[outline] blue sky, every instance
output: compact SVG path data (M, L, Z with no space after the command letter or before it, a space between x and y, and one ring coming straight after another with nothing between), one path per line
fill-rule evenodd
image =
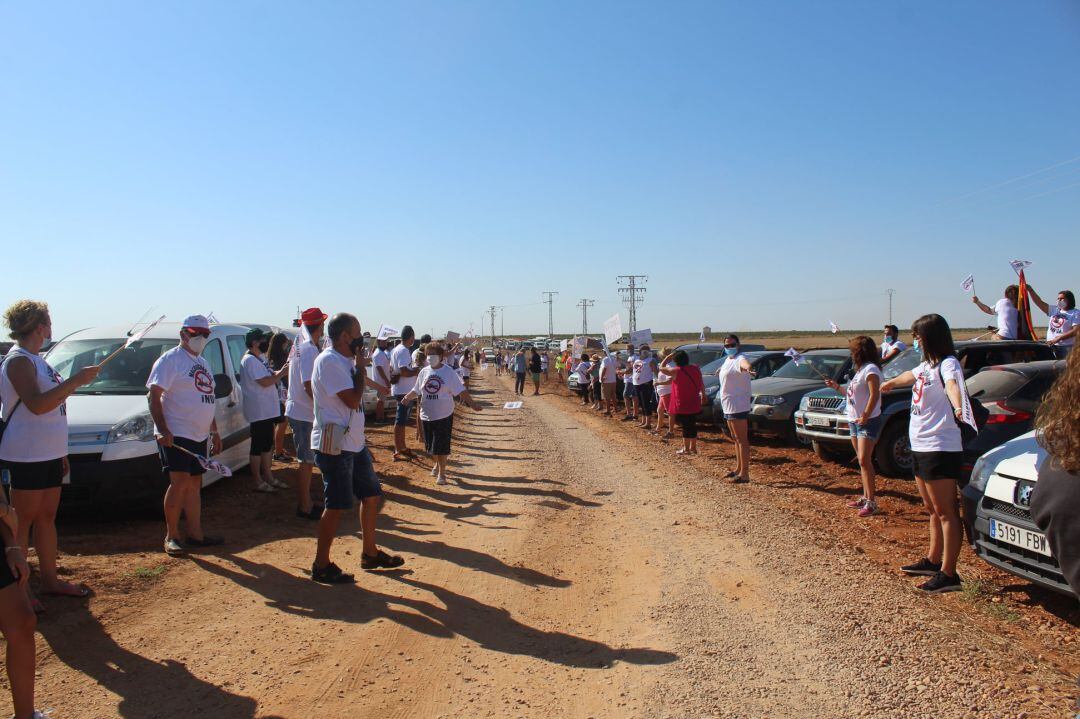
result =
M0 237L4 249L0 304L28 295L50 301L57 330L135 320L152 304L172 318L212 310L221 319L287 323L298 305L354 311L371 330L381 322L464 332L491 305L505 305L505 330L527 334L547 329L542 290L556 290L555 331L580 329L579 298L595 298L591 327L620 309L615 276L632 273L650 276L638 326L659 330L824 328L830 318L843 327L877 327L886 318L885 288L896 288L894 317L902 326L926 311L940 311L956 326L986 323L958 286L973 271L982 299L991 300L1012 277L1008 259L1031 259L1030 281L1050 296L1062 286L1080 290L1080 8L1073 2L495 2L200 2L6 3L0 7Z

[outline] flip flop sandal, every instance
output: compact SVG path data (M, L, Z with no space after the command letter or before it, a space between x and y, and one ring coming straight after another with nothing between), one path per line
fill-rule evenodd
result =
M81 584L76 586L76 592L58 591L40 591L41 596L60 597L86 598L90 596L91 592L89 588Z
M361 567L363 570L384 569L392 569L400 567L404 564L404 559L399 556L390 556L380 549L377 554L372 557L366 554L362 554L361 561Z

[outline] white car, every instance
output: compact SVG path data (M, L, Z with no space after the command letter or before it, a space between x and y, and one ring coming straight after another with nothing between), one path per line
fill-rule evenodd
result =
M1053 556L1046 537L1033 522L1030 513L1030 500L1048 456L1032 431L1005 443L981 456L975 463L969 484L964 490L964 501L975 504L974 536L977 554L990 564L1047 588L1067 594L1073 594Z

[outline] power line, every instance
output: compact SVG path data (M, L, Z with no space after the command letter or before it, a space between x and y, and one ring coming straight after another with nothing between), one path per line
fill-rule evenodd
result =
M553 336L553 320L552 309L553 297L560 293L556 291L544 291L540 293L547 296L546 302L549 308L549 319L548 336L549 338Z
M595 304L595 300L587 299L583 298L576 306L582 308L582 335L588 335L587 322L587 310Z
M617 277L617 281L621 284L626 280L627 286L623 287L619 287L619 292L622 296L623 302L629 309L629 331L632 333L637 330L636 309L638 304L643 303L644 299L645 288L638 286L637 281L639 280L644 284L648 278L644 275L623 275Z

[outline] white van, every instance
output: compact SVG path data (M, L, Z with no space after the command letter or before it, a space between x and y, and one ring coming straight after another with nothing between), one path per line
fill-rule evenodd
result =
M179 343L180 324L164 322L153 328L147 336L104 366L96 381L78 389L66 400L69 435L70 484L63 489L62 502L65 507L94 504L123 504L160 498L167 481L162 471L145 385L155 359ZM213 373L217 387L216 419L224 448L222 454L214 457L235 471L249 463L250 429L243 415L239 376L240 361L245 351L246 325L212 324L211 335L203 353ZM50 348L45 358L64 379L83 367L99 363L126 342L129 327L90 328L69 334ZM221 476L211 472L203 475L203 487L217 481Z

